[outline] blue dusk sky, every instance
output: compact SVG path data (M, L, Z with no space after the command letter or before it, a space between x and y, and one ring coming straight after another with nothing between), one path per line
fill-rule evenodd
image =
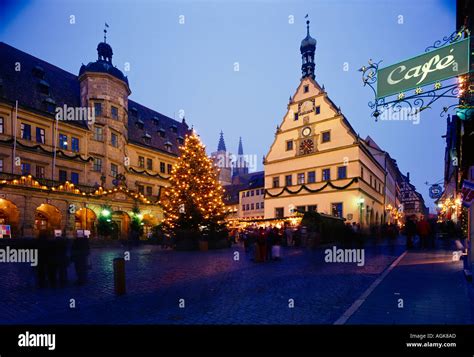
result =
M311 35L317 40L316 59L316 80L325 87L330 97L341 109L361 138L369 135L397 161L402 172L410 172L412 182L425 198L427 205L433 207L425 182L439 182L443 179L445 118L440 117L441 108L450 102L443 101L422 113L419 126L407 121L374 121L367 103L372 99L372 92L362 84L359 68L370 58L383 61L384 66L421 54L427 47L455 30L455 0L339 0L287 1L276 0L244 1L113 1L109 0L77 1L68 0L14 1L0 0L0 40L77 75L81 64L97 60L96 46L103 38L104 22L109 23L108 40L114 51L113 63L123 71L126 63L131 64L128 76L132 93L130 98L173 118L179 118L180 111L184 111L187 122L195 127L210 152L216 150L220 131L223 130L228 151L237 152L239 136L243 137L244 153L258 156L258 170L263 169L261 162L273 141L275 130L285 114L289 96L297 89L301 75L300 41L306 36L305 15L309 14L311 22ZM76 23L71 24L72 15Z

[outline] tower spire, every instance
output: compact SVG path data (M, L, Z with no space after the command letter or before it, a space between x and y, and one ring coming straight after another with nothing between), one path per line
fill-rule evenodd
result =
M217 151L222 151L226 152L226 148L223 134L223 132L221 129L220 135L220 139L219 139Z
M302 57L302 78L311 77L313 80L315 77L314 73L315 67L314 58L316 47L316 40L310 36L309 26L310 24L309 18L306 22L307 28L307 34L305 38L301 42L300 50ZM308 14L304 17L308 19Z
M243 138L239 137L238 153L239 156L243 155L243 148L242 139Z

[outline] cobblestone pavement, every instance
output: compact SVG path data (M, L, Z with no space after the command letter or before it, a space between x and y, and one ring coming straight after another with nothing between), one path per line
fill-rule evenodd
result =
M462 270L463 266L462 261L452 261L452 251L446 250L433 250L431 251L417 251L409 252L374 290L362 305L346 323L351 324L408 324L416 322L418 324L470 324L474 323L473 314L472 285L467 283Z
M99 323L104 324L282 324L327 324L336 321L372 283L405 249L400 240L391 243L369 244L365 249L365 265L359 268L356 264L325 263L323 248L312 251L300 248L283 248L283 260L255 264L238 244L230 249L204 252L186 252L164 251L154 245L131 249L131 259L126 264L127 295L118 297L114 295L112 260L123 255L125 248L102 248L92 249L90 279L86 286L79 287L72 284L66 287L39 289L35 287L33 270L27 264L0 264L0 324L18 324L22 323L75 324ZM70 309L70 299L75 299L76 307ZM179 308L179 299L184 299L185 308ZM234 261L234 252L239 252L240 260ZM71 265L69 272L70 278L75 276ZM294 303L294 308L289 307L290 298Z

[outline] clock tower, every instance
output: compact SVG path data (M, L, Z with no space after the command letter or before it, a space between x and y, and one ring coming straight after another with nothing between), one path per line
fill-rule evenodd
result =
M367 150L364 144L340 110L329 97L324 87L315 80L315 59L316 40L309 35L309 21L306 21L306 36L302 41L300 47L302 58L302 76L296 92L291 96L283 119L277 127L274 140L264 160L265 174L265 218L288 218L298 212L314 211L335 216L359 223L367 228L370 224L381 223L378 219L384 214L384 199L383 195L384 169ZM373 212L373 219L366 215L367 211ZM360 202L364 202L363 208Z

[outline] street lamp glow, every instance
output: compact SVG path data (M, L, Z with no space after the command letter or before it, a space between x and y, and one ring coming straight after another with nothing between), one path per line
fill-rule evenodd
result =
M106 217L110 216L111 212L107 209L103 209L101 212L101 215L105 217Z
M361 197L362 198L359 198L357 202L360 204L363 204L365 201L365 199Z

